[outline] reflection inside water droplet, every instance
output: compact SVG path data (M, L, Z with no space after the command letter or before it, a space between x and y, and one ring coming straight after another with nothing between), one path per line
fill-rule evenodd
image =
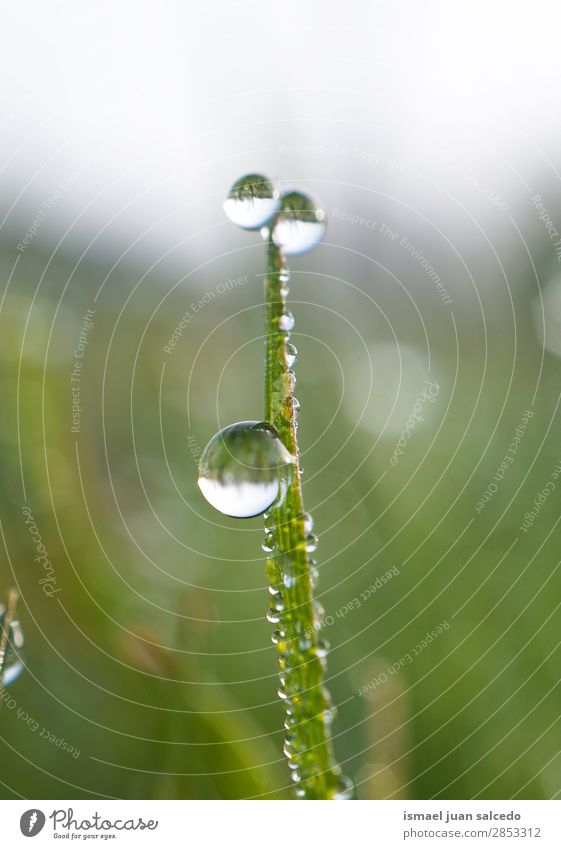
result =
M308 196L298 192L290 192L283 195L281 199L281 210L276 217L272 235L273 241L283 252L287 256L304 254L316 247L322 239L326 228L324 212L318 208Z
M260 174L249 174L239 179L232 187L227 199L223 205L225 213L232 222L245 229L254 230L261 228L266 222L270 220L279 208L280 202L279 196L270 180Z
M259 515L269 508L279 497L282 481L290 471L295 461L282 443L274 428L263 422L248 421L236 423L223 429L212 438L200 457L198 484L206 500L223 514L238 518L247 518Z

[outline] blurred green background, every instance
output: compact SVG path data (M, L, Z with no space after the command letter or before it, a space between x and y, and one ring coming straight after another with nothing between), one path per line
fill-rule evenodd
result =
M262 416L262 248L254 234L235 233L244 247L231 260L231 279L248 275L247 282L213 299L193 317L170 356L164 350L176 324L199 300L195 287L119 268L106 278L95 265L25 253L9 273L1 311L3 547L1 585L20 588L20 618L27 638L26 671L9 690L18 707L0 709L5 796L47 797L282 798L290 794L281 746L282 707L276 698L276 654L270 640L259 518L242 522L215 515L196 489L196 455L220 424ZM432 288L422 330L406 294L385 305L402 330L412 320L406 343L396 344L382 310L391 278L367 264L345 282L345 253L326 244L313 255L294 260L290 297L297 320L295 332L305 499L320 537L318 595L326 610L325 635L331 643L328 683L340 712L334 728L337 753L362 797L545 797L558 790L559 696L559 495L552 491L526 534L519 528L560 460L557 407L561 385L559 362L538 344L522 279L516 301L516 344L498 328L485 336L480 317L444 304ZM480 513L475 507L489 486L528 407L536 411L493 498ZM52 563L58 592L48 598L39 583L42 573L22 509L27 504ZM395 468L389 462L427 376L440 387L435 401L426 402ZM81 363L79 433L73 432L71 374L86 309L94 310ZM450 626L409 661L403 661L442 622ZM80 751L74 756L42 736L42 728ZM398 574L368 595L374 580L396 566ZM225 281L205 273L201 293ZM383 676L364 696L360 688ZM23 712L41 726L33 731Z

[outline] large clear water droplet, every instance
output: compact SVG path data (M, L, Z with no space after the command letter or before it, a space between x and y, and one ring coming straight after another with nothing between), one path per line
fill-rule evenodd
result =
M268 509L279 497L283 478L294 463L294 459L284 446L274 428L263 422L248 421L233 424L219 431L208 443L200 458L198 484L206 500L223 514L238 518L247 518L259 515Z
M225 213L232 222L245 229L254 230L261 228L264 224L272 218L279 208L280 204L279 195L270 180L262 175L256 174L250 174L241 178L233 185L223 206Z
M281 209L276 218L272 234L273 241L287 256L304 254L316 247L323 238L326 227L324 212L316 207L311 198L299 192L289 192L281 197Z
M24 639L22 631L18 621L13 619L10 624L8 631L8 639L2 667L2 675L0 681L1 687L9 687L19 676L24 668L23 662L21 661L20 656L24 643ZM7 610L4 605L0 605L0 639L3 633Z

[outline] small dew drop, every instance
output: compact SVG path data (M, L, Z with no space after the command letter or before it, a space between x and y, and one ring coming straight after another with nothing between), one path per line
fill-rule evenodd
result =
M296 579L294 575L290 573L283 573L283 584L286 589L293 589L296 585Z
M10 624L8 630L8 640L4 657L4 663L2 669L2 677L0 683L0 688L10 686L20 675L25 667L20 659L19 655L24 645L24 639L22 631L18 621L13 619ZM0 634L2 630L4 621L7 611L5 606L0 604Z
M337 788L333 798L336 800L348 800L352 799L353 794L354 790L354 785L352 781L348 777L342 776L340 780L339 787Z
M279 329L284 332L288 332L292 330L295 323L293 315L289 312L285 312L280 316L278 321L279 325Z
M283 752L287 758L291 758L293 756L294 752L292 743L292 739L290 735L286 735L283 746Z
M312 644L311 636L304 634L299 639L299 647L301 651L307 651L311 648Z
M271 635L271 640L274 645L279 645L285 638L284 632L277 628Z
M316 206L308 196L298 192L290 192L283 195L281 199L281 209L276 218L272 234L273 240L286 256L304 254L315 248L323 238L326 228L324 212Z
M292 400L293 404L293 409L296 414L300 411L301 407L300 401L296 398L294 396Z
M313 602L314 613L314 617L316 622L321 623L325 616L325 610L322 604L319 601L315 600Z
M327 640L322 639L317 642L316 652L319 657L326 657L329 650L330 646Z
M291 343L287 343L284 353L285 361L290 369L296 362L297 356L297 350L295 346Z
M326 724L332 724L336 718L337 714L337 709L333 706L325 709L322 715L324 720Z
M313 590L316 587L319 579L319 570L314 560L309 563L310 575Z
M279 273L278 277L279 287L279 291L282 298L286 299L289 293L288 285L290 277L288 269L285 266Z
M304 525L304 529L306 534L311 534L313 527L313 520L312 516L308 513L303 513L302 517Z
M294 459L284 446L274 428L263 422L248 421L234 424L223 429L212 438L200 457L198 484L206 500L223 514L238 518L247 518L259 515L269 508L278 498L281 491L281 483L284 473L294 463Z
M275 608L276 607L271 606L268 611L266 617L268 621L272 624L278 624L281 619L281 615L280 611Z
M277 592L272 598L271 604L271 608L277 611L283 611L285 606L284 599L281 592Z
M264 540L262 544L262 550L266 553L273 553L275 546L275 538L273 533L269 532L265 536Z
M317 536L312 533L308 533L306 537L306 552L312 553L316 550L318 542Z
M252 230L260 229L268 221L273 217L279 208L280 202L279 196L270 180L262 175L256 174L250 174L241 178L233 185L223 206L226 215L235 224L245 229Z

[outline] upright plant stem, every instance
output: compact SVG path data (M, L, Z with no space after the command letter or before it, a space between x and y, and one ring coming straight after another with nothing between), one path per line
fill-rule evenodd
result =
M313 600L312 562L308 550L310 546L308 521L304 513L298 458L296 407L293 391L294 379L286 358L286 350L289 334L285 328L287 311L286 288L288 273L283 255L270 238L268 244L268 270L265 282L266 336L265 398L266 406L265 419L274 426L287 449L297 459L293 472L286 482L284 497L272 507L266 517L267 530L271 533L271 552L267 562L267 572L277 612L273 608L270 620L279 623L273 639L280 653L281 696L285 702L287 735L285 750L299 797L314 799L345 798L346 785L334 756L329 726L334 714L329 694L323 684L325 669L325 648L318 635L323 611Z

